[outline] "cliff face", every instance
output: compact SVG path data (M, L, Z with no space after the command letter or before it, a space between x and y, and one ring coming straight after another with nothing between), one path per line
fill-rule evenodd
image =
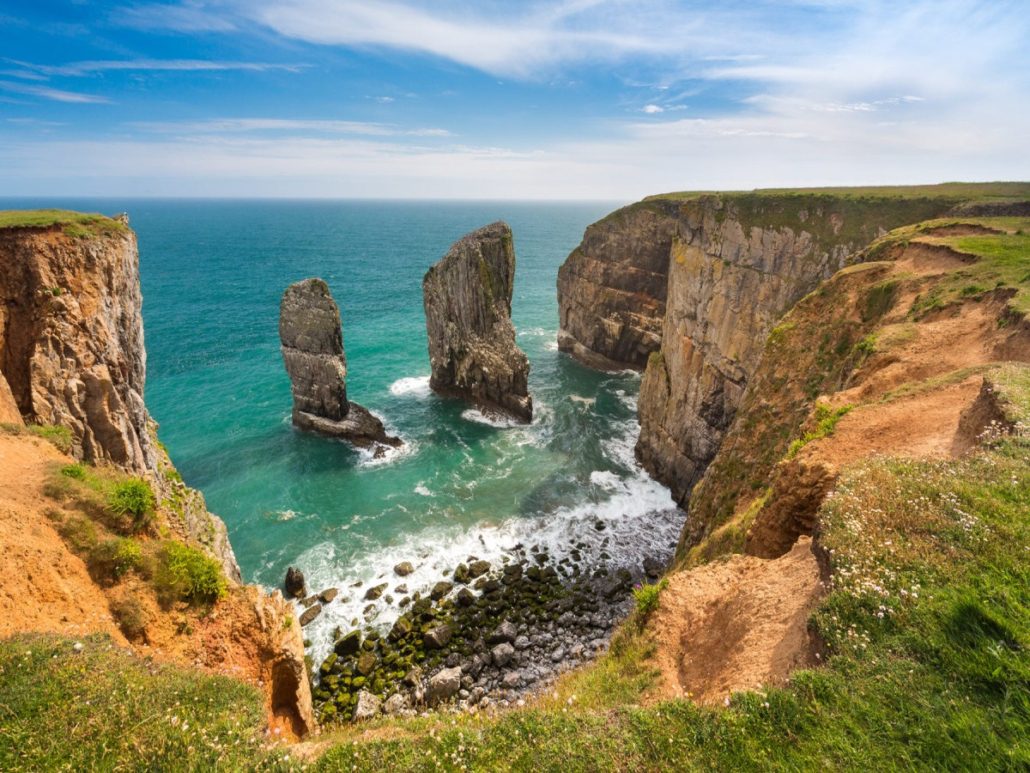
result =
M528 392L529 361L515 343L515 330L510 318L515 269L515 257L511 229L506 223L497 222L466 235L452 246L447 255L427 271L422 283L431 368L430 386L440 394L461 397L487 412L499 412L528 423L532 417L532 400Z
M1003 433L1016 429L1001 402L1007 383L1027 385L1030 356L1030 304L1024 274L1000 257L1027 248L1020 230L1030 225L1026 220L980 218L970 221L934 221L895 231L863 252L858 263L843 269L795 305L768 336L732 423L713 460L690 496L688 517L679 548L679 559L695 564L722 552L742 550L761 557L783 556L801 535L818 533L817 512L843 469L874 455L947 459L961 456L980 443L984 432Z
M135 471L154 469L157 459L146 429L148 417L143 401L145 365L136 237L125 225L109 220L105 225L73 236L60 227L0 229L0 335L0 366L22 416L30 422L65 426L72 431L76 455L89 461L109 461Z
M560 327L558 337L559 349L570 354L588 366L604 370L643 369L649 354L659 348L666 301L670 249L679 225L680 205L672 201L658 201L630 205L587 227L582 242L568 257L559 270L557 282Z
M0 422L17 425L0 431L0 511L4 513L0 550L12 564L4 579L18 588L0 596L4 635L22 630L44 630L73 635L101 631L149 656L248 679L264 690L271 724L298 736L315 729L301 631L290 605L278 594L243 585L223 521L208 511L201 493L186 486L156 437L157 426L144 406L145 361L136 239L125 221L61 212L3 213L0 245ZM217 561L228 581L225 596L202 615L183 602L167 603L148 578L131 571L111 577L102 574L104 552L110 545L135 542L143 554L159 555L163 545L179 542L199 549ZM113 529L111 513L97 491L131 477L146 479L156 498L151 528L128 538ZM17 426L22 423L56 425L70 430L72 456L96 464L83 473L96 483L94 490L55 471L73 461Z
M291 381L293 401L292 417L294 425L301 429L329 436L342 438L362 447L378 444L393 446L401 445L399 439L387 435L381 421L360 405L348 401L346 387L347 372L340 313L326 283L322 279L312 278L295 283L286 289L281 301L279 328L282 357Z
M941 213L954 204L952 199L867 197L861 198L818 193L790 194L753 193L649 199L619 211L588 228L582 243L559 270L560 347L589 365L606 368L646 366L638 404L642 431L636 448L638 458L653 476L669 485L681 506L717 449L760 354L768 329L790 306L845 263L847 256L890 228Z

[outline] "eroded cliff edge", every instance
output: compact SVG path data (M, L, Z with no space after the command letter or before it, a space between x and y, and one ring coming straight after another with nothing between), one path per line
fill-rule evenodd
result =
M315 729L300 627L282 596L243 584L223 521L208 511L201 493L186 486L159 441L143 400L146 367L136 240L125 219L58 211L4 213L0 239L0 377L9 399L0 401L3 414L0 516L6 576L19 584L17 591L0 593L0 635L32 630L77 635L100 631L148 656L244 678L263 690L271 724L290 734L302 735ZM168 592L182 580L175 572L202 565L196 555L214 565L205 592L211 608L193 603L188 586L181 595ZM142 481L154 500L136 499L133 524L109 504L114 486ZM33 435L58 438L58 451Z
M636 448L637 458L652 475L670 487L678 503L685 506L690 491L714 455L735 412L770 328L793 304L844 265L849 256L892 228L939 215L957 204L962 197L944 192L903 195L898 191L863 194L848 192L764 192L713 194L675 194L650 198L622 209L587 228L582 244L573 251L559 272L558 290L560 321L559 346L589 366L603 368L645 368L639 400L641 431Z

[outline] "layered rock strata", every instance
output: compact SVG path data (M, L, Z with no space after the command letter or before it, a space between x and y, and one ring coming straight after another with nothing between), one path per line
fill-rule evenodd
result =
M423 292L431 367L430 386L440 394L462 398L488 414L501 414L527 423L532 419L532 400L528 390L529 360L515 343L515 330L511 320L511 305L515 272L515 257L511 228L503 222L496 222L464 236L452 246L447 254L427 271L423 281Z
M363 407L347 400L346 383L347 372L339 310L324 280L311 278L290 285L284 293L280 306L279 330L283 362L290 378L293 400L292 421L300 429L346 440L360 447L400 446L401 440L387 434L382 422Z
M557 282L559 313L558 347L588 366L601 370L644 369L648 356L660 346L663 319L665 315L669 254L678 225L680 206L676 201L658 201L630 205L587 227L581 243L568 257L559 270Z
M681 506L717 451L774 324L797 301L846 264L848 257L889 229L939 214L952 203L930 199L876 199L861 201L824 195L746 195L700 196L682 204L669 255L669 275L660 349L651 355L641 385L639 401L640 435L636 448L637 458L654 477L668 485Z
M146 361L143 336L136 236L121 222L105 220L102 227L67 233L61 226L0 229L0 369L22 416L27 422L63 426L71 430L75 456L89 461L110 462L137 472L155 468L157 456L146 430L148 417L143 401Z

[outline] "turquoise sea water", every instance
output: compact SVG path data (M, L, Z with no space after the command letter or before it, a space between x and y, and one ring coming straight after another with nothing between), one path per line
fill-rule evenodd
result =
M349 585L392 576L392 565L410 559L418 569L405 583L411 591L430 584L470 555L498 561L516 543L548 545L556 558L581 542L588 562L608 556L632 562L670 549L682 520L666 490L646 477L634 463L636 374L605 375L588 370L557 351L556 270L589 225L616 205L515 203L127 201L44 202L93 211L128 211L139 238L148 366L146 402L183 477L205 494L210 509L224 518L245 579L278 587L289 564L301 566L312 590L339 585L345 592L305 631L323 655L335 626L347 627L368 605ZM536 417L531 427L496 428L460 403L431 396L421 290L422 275L462 234L500 218L514 230L517 265L513 313L519 344L529 356ZM377 413L407 446L384 460L374 460L342 443L299 433L290 426L290 388L278 350L278 301L287 284L311 275L326 279L341 309L348 366L348 396ZM389 624L397 612L384 598L376 604L374 623Z

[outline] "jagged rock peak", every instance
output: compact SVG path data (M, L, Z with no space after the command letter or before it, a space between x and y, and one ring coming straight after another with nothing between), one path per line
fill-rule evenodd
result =
M301 429L347 440L360 447L376 447L378 456L383 450L382 446L399 446L402 442L398 438L387 435L381 421L360 405L348 401L346 389L347 372L339 308L333 299L327 284L320 278L309 278L290 285L283 294L280 306L279 333L284 364L290 378L293 401L292 417L294 425Z
M511 304L515 271L515 256L511 229L506 223L498 221L466 235L452 245L447 254L427 271L423 281L423 292L431 367L430 386L439 393L463 398L487 413L508 415L526 423L532 419L532 399L528 392L529 360L515 343L515 330L511 320Z

